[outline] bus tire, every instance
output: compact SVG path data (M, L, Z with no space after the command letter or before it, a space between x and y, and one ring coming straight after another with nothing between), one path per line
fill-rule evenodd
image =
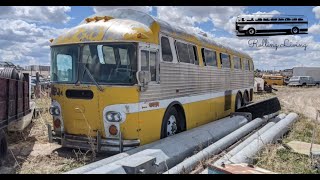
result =
M7 155L8 147L6 136L4 132L4 130L0 130L0 165L2 165L2 163L5 159Z
M166 137L171 136L178 133L182 131L181 127L181 123L183 120L180 113L179 113L175 107L169 107L169 108L166 112L163 119L161 131L161 139Z
M292 34L298 34L299 32L299 28L297 27L293 27L291 31Z
M248 104L249 102L249 98L248 93L246 90L243 95L242 102L243 107L244 106Z
M235 111L242 107L242 98L240 93L237 93L235 101Z
M254 28L250 28L246 31L247 35L255 35L256 31Z

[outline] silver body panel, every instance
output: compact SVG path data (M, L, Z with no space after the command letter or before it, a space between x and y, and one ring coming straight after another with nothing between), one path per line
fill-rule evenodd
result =
M174 63L160 62L160 84L149 84L147 90L140 93L140 101L145 102L147 101L160 100L188 96L219 92L223 92L229 90L248 88L252 87L254 82L254 77L253 72L244 71L240 70L220 69L210 66L201 67L197 65L182 63Z

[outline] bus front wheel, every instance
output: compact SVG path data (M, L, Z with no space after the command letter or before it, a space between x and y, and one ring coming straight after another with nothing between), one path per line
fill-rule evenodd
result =
M161 130L161 139L170 136L172 136L182 131L180 126L182 121L182 117L181 116L178 112L175 107L171 107L168 111L166 111L163 121L163 122Z
M299 32L299 28L297 27L293 27L291 31L293 35L294 34L298 34Z

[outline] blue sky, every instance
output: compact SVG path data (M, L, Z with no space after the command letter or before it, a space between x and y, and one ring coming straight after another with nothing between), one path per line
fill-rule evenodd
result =
M273 69L275 66L279 68L290 68L296 66L320 66L320 26L320 7L308 6L259 6L239 7L241 6L227 7L212 7L208 6L182 7L183 6L173 7L162 6L160 7L147 7L133 6L128 8L140 10L159 18L195 32L204 32L219 42L226 44L249 53L253 58L257 68L264 69ZM31 64L50 64L50 56L49 39L55 38L60 34L77 25L85 18L97 12L112 10L119 7L108 7L104 6L94 7L89 6L53 7L0 7L0 23L8 25L0 27L0 60L10 61L16 64L26 65ZM289 48L276 50L268 48L251 48L247 45L248 39L238 37L233 33L235 17L242 14L265 13L276 13L295 15L304 15L308 17L309 25L309 34L306 35L267 37L268 41L275 43L280 43L289 38L290 42L297 43L303 43L308 45L307 50L293 48Z

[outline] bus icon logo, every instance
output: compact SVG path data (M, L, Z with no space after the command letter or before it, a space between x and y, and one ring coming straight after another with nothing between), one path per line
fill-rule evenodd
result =
M308 22L307 18L303 15L288 15L260 14L262 15L256 14L258 15L246 15L238 16L235 24L236 28L237 36L264 36L279 35L302 34L308 34Z

